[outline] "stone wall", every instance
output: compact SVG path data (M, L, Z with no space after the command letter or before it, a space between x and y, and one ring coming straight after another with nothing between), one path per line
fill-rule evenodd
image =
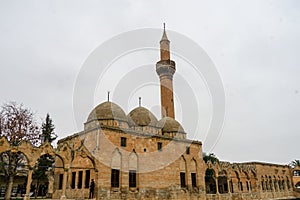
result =
M102 127L102 129L95 129L77 134L60 141L59 148L64 145L70 147L71 154L66 191L67 198L87 198L89 192L87 188L71 187L72 183L72 172L76 172L75 181L75 186L78 181L78 172L87 169L91 169L91 174L90 179L95 179L96 187L95 196L99 199L263 199L288 198L294 196L292 187L288 187L288 179L291 184L291 175L289 166L253 162L251 163L232 163L225 162L205 164L202 158L202 146L200 142L181 139L177 139L154 135L149 135L138 132L124 132L122 129ZM220 177L226 177L222 183L216 182L218 189L217 193L213 194L206 194L205 173L207 169L213 169L216 181ZM277 178L283 186L270 188L263 188L261 182L270 177ZM112 169L119 169L119 187L112 187L111 183ZM136 187L129 187L129 170L136 170ZM196 173L196 186L193 187L191 173ZM61 194L61 190L57 190L53 198L59 198ZM182 185L182 181L180 177L180 173L184 173L185 185ZM126 138L126 145L121 145L121 138ZM59 168L56 172L56 176L64 172ZM158 151L158 143L162 143L162 149ZM223 192L225 186L219 184L227 184L228 190ZM84 152L80 151L85 148Z

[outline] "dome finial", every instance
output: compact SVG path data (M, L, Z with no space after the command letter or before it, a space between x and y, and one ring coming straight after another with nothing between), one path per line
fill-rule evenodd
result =
M107 91L107 93L108 103L110 100L110 91Z
M139 97L139 107L141 107L141 97Z

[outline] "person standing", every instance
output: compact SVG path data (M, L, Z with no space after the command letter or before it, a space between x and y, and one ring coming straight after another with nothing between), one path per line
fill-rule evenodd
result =
M91 181L90 187L89 198L90 199L94 198L94 195L95 183L93 178Z

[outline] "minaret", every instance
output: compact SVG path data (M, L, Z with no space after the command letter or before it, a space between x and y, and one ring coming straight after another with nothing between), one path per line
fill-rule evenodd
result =
M160 80L161 102L161 109L162 117L166 117L167 116L173 118L175 118L174 106L173 91L173 76L176 70L174 61L170 60L170 42L167 37L165 29L165 23L162 37L160 43L160 61L157 62L156 67L156 71L159 76Z

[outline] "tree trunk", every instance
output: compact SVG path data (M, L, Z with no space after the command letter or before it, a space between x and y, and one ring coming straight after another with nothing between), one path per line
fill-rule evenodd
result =
M13 184L14 176L10 175L9 178L8 184L6 190L5 196L5 200L10 200L11 196L11 193Z
M38 196L39 188L40 187L39 178L37 181L35 193L35 198L39 197Z

